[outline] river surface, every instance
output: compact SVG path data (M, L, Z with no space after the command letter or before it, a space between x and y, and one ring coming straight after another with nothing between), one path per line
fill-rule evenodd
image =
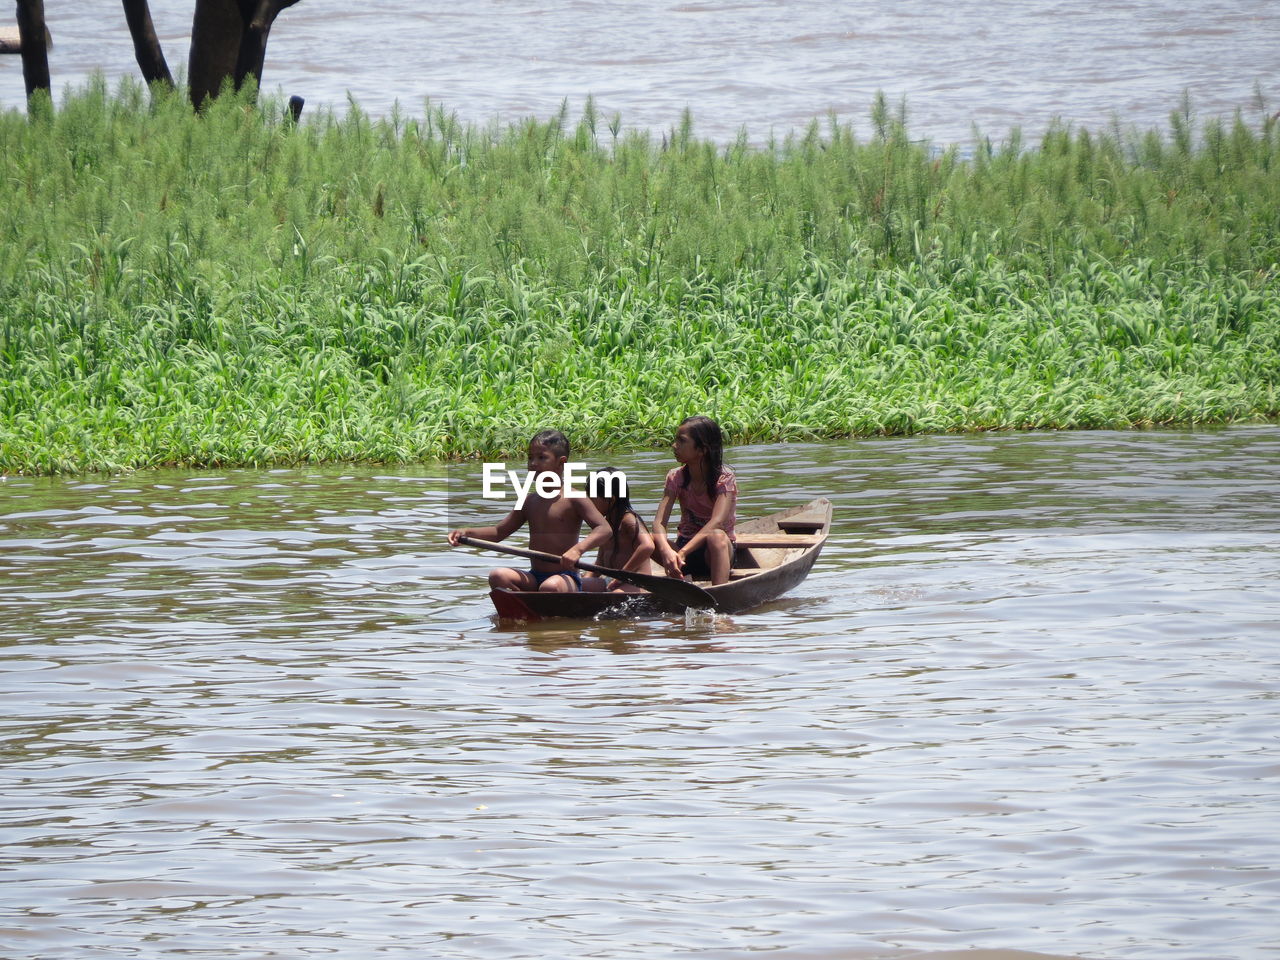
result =
M1035 137L1054 119L1099 130L1112 122L1162 130L1186 91L1196 114L1229 116L1240 108L1252 122L1280 108L1280 4L1272 0L1097 0L957 0L510 0L392 0L363 4L326 0L303 0L282 14L272 32L263 86L306 98L309 110L328 107L345 112L349 93L366 111L385 115L397 100L406 116L421 116L427 98L477 124L553 116L566 99L575 120L592 94L606 120L616 112L625 126L665 131L690 107L697 134L727 142L744 127L755 143L834 113L867 137L869 109L877 90L908 103L909 130L939 145L969 143L975 124L985 135L1002 140L1015 125ZM59 0L45 4L55 46L50 58L55 91L101 68L110 80L139 75L119 3ZM192 0L151 0L154 19L172 69L186 68ZM21 107L25 97L18 57L0 58L0 106Z
M987 434L732 448L747 516L826 494L835 504L834 532L813 574L787 598L741 616L525 625L496 622L482 585L494 557L444 546L452 505L442 466L158 472L103 478L0 480L0 952L6 959L395 957L536 960L559 957L850 960L873 958L1245 960L1280 957L1280 660L1280 425L1182 431ZM651 517L669 454L652 451L608 458L629 473L639 508Z

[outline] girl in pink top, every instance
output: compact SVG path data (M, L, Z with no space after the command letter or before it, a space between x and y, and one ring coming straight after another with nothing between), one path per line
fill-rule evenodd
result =
M674 577L709 577L714 585L729 581L734 551L734 528L737 492L736 478L732 470L723 465L723 434L718 424L706 416L694 416L683 421L678 428L672 447L675 458L681 465L669 472L653 526L654 558ZM680 502L681 518L674 543L667 538L666 526L675 501Z

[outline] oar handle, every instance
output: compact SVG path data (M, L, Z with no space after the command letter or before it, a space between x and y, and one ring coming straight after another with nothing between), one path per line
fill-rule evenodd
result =
M579 560L576 567L637 585L660 595L688 606L715 608L715 598L701 587L689 581L649 575L614 569ZM560 564L563 558L554 554L521 548L461 535L456 542L469 546L546 562Z
M530 559L559 564L563 558L558 555L546 552L516 547L466 536L461 536L457 542L465 545L505 553ZM581 569L610 576L614 576L624 572L594 564L584 560L579 560L574 565Z

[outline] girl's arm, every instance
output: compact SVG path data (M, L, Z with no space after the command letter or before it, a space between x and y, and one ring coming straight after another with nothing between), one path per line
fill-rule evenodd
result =
M634 572L649 573L649 563L654 551L654 539L634 513L628 513L624 519L623 526L633 538L635 546L623 569Z
M655 546L653 557L667 570L669 575L680 577L682 572L681 568L682 558L678 558L667 537L666 527L675 499L670 493L664 493L654 519L652 536Z
M718 493L713 502L712 515L705 525L694 534L681 550L681 561L702 546L708 534L718 529L723 529L730 518L736 503L736 497L731 495Z

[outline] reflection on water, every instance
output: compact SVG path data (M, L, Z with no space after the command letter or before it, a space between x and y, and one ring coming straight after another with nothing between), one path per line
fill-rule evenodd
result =
M700 135L731 142L744 126L755 142L786 134L833 113L869 137L868 112L877 91L907 101L913 134L943 144L971 142L973 125L1000 141L1014 125L1037 137L1054 118L1100 131L1113 121L1162 130L1186 91L1200 114L1229 117L1238 109L1255 121L1276 108L1259 107L1256 93L1275 101L1280 6L1271 0L1217 0L1213 4L1152 0L1011 0L942 4L929 0L675 0L562 0L553 4L511 0L474 0L466 4L403 0L363 4L308 0L284 11L271 34L263 85L306 98L308 114L327 107L342 116L351 97L368 111L387 116L397 101L404 116L419 117L428 99L477 124L554 116L567 100L575 122L591 94L598 104L602 138L615 111L625 124L661 133L679 124L682 111L692 109ZM50 60L55 92L101 68L110 79L139 76L120 6L81 0L45 4L55 43ZM174 70L185 63L191 28L191 0L151 0L157 30ZM25 92L17 57L0 61L0 107L24 104Z
M6 479L0 483L0 682L5 758L0 806L5 957L167 956L742 957L755 952L823 960L930 955L1009 960L1030 956L1237 958L1273 956L1280 855L1275 839L1277 637L1280 633L1280 427L1250 426L1222 430L956 436L741 448L731 451L753 515L824 494L836 503L836 529L818 567L794 594L748 615L525 625L495 623L482 584L493 557L443 547L448 511L442 467L155 473L100 479ZM642 511L651 516L668 458L648 452L621 459Z

